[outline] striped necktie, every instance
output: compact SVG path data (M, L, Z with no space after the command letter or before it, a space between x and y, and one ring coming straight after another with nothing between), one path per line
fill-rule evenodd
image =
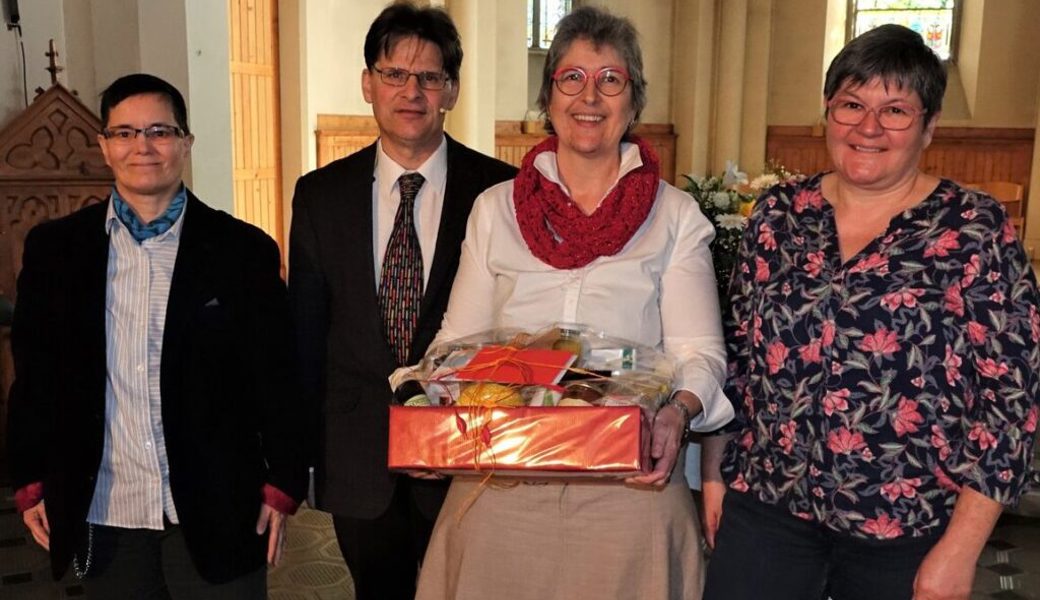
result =
M400 366L406 364L416 326L423 290L423 264L421 250L414 223L414 203L418 192L424 183L424 177L418 173L405 173L399 178L400 200L392 232L385 252L379 289L379 302L384 321L387 340Z

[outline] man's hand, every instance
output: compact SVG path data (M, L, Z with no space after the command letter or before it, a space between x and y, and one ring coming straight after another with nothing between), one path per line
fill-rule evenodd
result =
M50 531L48 519L46 513L44 501L41 500L38 504L23 512L23 521L32 534L34 539L40 546L49 551L49 535Z
M270 525L267 559L268 565L277 566L282 558L285 541L285 535L286 515L266 504L262 504L256 528L257 535L263 535Z

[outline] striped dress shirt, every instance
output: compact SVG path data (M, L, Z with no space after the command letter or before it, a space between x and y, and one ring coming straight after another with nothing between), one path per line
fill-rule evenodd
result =
M161 415L160 368L167 303L183 224L184 211L168 231L138 243L115 214L113 197L104 223L109 236L109 249L106 294L107 377L106 390L106 422L103 455L87 520L91 523L117 527L162 530L164 513L173 524L178 522L169 482L169 471Z

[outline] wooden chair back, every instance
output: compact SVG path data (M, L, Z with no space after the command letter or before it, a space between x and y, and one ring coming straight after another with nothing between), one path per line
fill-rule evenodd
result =
M986 181L988 182L968 183L964 184L965 187L979 190L989 195L1000 202L1004 207L1012 224L1021 238L1023 234L1024 222L1023 206L1024 202L1024 189L1021 184L1004 181Z

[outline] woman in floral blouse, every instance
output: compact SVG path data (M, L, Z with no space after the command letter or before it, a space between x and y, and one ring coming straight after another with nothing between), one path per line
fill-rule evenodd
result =
M1004 505L1014 504L1025 489L1038 417L1040 319L1036 281L1022 247L1001 206L991 198L919 171L918 163L936 128L946 81L944 67L914 31L889 24L855 38L833 61L826 75L827 145L835 171L773 188L760 198L743 240L733 285L729 322L730 382L727 390L738 415L728 434L710 439L705 450L706 535L716 549L710 565L705 599L897 599L969 598L976 561Z

